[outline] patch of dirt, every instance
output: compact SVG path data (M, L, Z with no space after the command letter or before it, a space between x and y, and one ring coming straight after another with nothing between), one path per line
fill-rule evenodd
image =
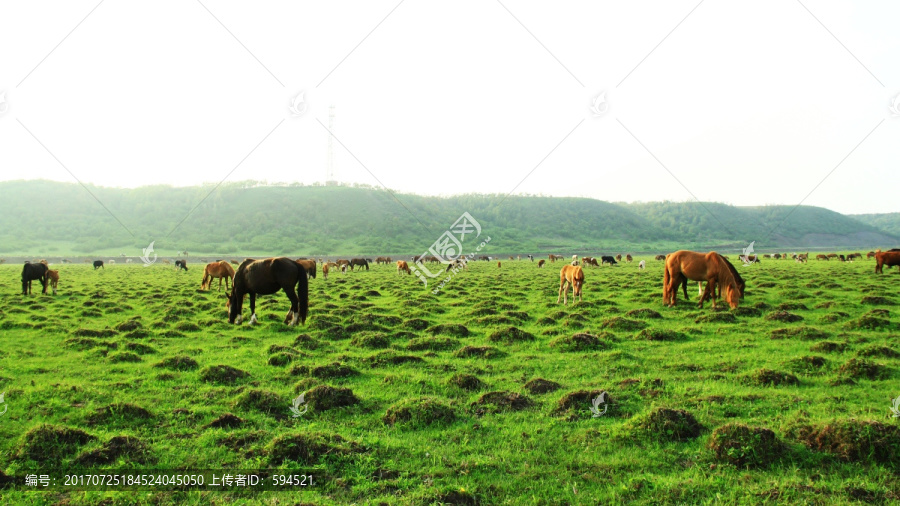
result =
M533 395L549 393L557 390L562 387L559 383L541 378L536 378L527 382L524 386L527 391Z

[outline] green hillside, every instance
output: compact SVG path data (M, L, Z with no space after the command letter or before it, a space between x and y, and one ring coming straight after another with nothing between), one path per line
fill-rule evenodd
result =
M463 195L443 198L396 194L370 187L281 185L268 187L252 181L213 186L187 187L153 186L129 189L88 186L90 193L79 185L44 181L0 181L0 255L139 254L152 240L159 255L173 255L178 251L222 254L346 255L409 254L424 252L463 212L468 212L482 225L482 238L491 237L489 253L500 253L665 251L680 248L738 248L757 240L756 248L875 247L897 244L900 227L884 228L821 208L776 206L738 207L713 203L610 203L591 199L489 195Z
M884 213L882 214L867 214L851 215L852 218L875 227L885 232L896 236L900 236L900 213Z

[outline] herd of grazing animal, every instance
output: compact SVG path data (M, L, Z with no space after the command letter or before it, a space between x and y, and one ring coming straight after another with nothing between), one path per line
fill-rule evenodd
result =
M255 308L256 296L285 292L291 304L284 321L288 325L305 324L308 315L309 295L309 280L316 278L317 264L316 260L303 258L294 260L280 257L257 260L247 258L240 264L235 260L210 262L205 267L200 290L210 290L213 279L219 279L218 291L225 284L229 323L240 324L243 319L241 312L244 299L250 296L250 324L257 323ZM667 255L658 255L654 258L664 262L663 285L663 305L671 307L675 306L679 286L688 300L687 287L688 281L698 281L700 293L698 308L708 299L715 309L720 295L731 308L737 308L740 300L744 298L746 283L727 257L716 252L701 253L681 250ZM574 303L583 300L584 266L618 265L623 258L621 254L614 256L601 256L599 264L596 258L573 255L572 262L561 269L557 303L568 304L568 292L571 287ZM59 271L50 269L46 260L24 263L22 274L22 295L31 295L33 281L40 281L44 295L49 284L55 296L59 281ZM900 266L900 248L884 251L878 250L867 253L866 258L876 260L875 274L883 274L883 267ZM326 262L321 259L323 278L327 279L330 270L337 268L344 272L355 267L369 269L371 261L364 258ZM410 264L404 260L394 262L388 257L377 257L376 265L396 265L397 274L411 274ZM818 261L839 258L842 262L864 257L859 252L846 255L833 254L816 254ZM762 256L766 258L793 259L798 262L806 262L809 254L776 254ZM466 257L448 263L447 269L468 269ZM743 262L759 263L759 255L741 256ZM175 260L176 270L188 270L186 260ZM94 270L104 269L104 261L98 260L92 262ZM550 262L565 259L562 255L549 254ZM418 261L431 261L432 257L411 257ZM641 259L638 268L643 271L647 262ZM538 260L537 268L542 268L546 261ZM629 254L624 257L630 263L634 258ZM533 255L526 255L530 260L534 261Z

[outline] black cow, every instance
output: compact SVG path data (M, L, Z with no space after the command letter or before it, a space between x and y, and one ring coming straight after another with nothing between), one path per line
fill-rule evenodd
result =
M93 266L95 270L99 268L104 268L104 262L101 260L96 260L93 262Z
M176 270L178 269L182 269L185 271L189 270L188 269L186 265L186 260L176 260L175 263Z
M611 265L616 265L617 263L614 257L610 256L601 256L601 265L604 264L608 263Z

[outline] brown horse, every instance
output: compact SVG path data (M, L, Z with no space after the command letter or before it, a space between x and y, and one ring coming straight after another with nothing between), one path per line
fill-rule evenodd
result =
M296 262L300 265L306 270L308 279L311 278L316 278L316 272L317 270L316 265L316 261L312 259L297 259Z
M711 298L713 307L716 308L716 286L725 291L725 299L732 308L737 308L741 292L740 286L725 260L717 252L701 253L681 250L667 256L664 275L663 304L671 307L676 304L678 286L684 283L684 278L695 281L707 281L707 285L698 306L702 308L702 304L707 298Z
M900 251L890 250L883 252L879 252L875 254L876 266L875 273L879 274L883 273L883 267L885 264L889 268L896 265L900 265Z
M59 280L59 275L58 270L49 270L48 268L47 274L47 278L52 289L53 296L57 294L57 288Z
M544 265L545 264L545 260L541 259L540 261L539 259L538 265L537 263L538 268L542 268Z
M250 324L256 324L255 303L257 294L268 295L283 290L291 301L291 308L285 319L285 324L296 325L299 321L305 324L308 312L308 282L305 270L293 260L283 257L258 260L247 259L238 268L234 277L232 290L228 297L229 323L242 324L242 305L245 294L249 294L251 314Z
M400 274L405 271L408 275L411 274L411 270L406 261L400 260L396 262L397 269L397 273Z
M573 304L578 300L582 300L582 290L584 282L584 274L581 266L565 265L560 272L560 285L557 303L559 303L559 298L563 297L565 306L567 303L567 297L568 287L571 286L573 290Z
M327 279L329 271L329 264L327 263L323 263L322 267L323 277L325 279Z
M201 290L210 290L211 281L217 277L219 280L219 285L218 290L221 290L222 280L225 279L226 291L229 291L229 281L234 278L235 271L229 263L224 261L218 261L207 264L205 268L201 284Z

